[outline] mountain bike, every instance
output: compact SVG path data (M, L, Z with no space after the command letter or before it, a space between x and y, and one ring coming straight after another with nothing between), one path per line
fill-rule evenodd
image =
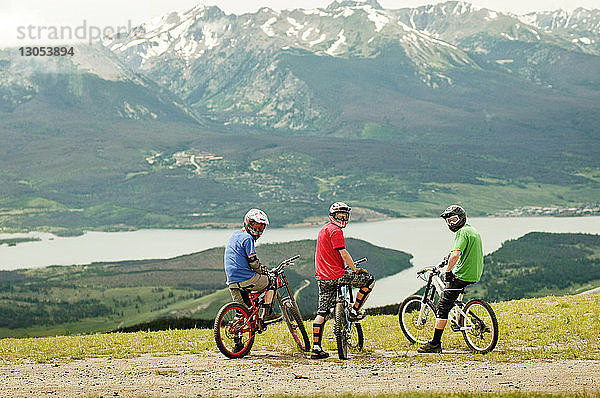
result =
M354 303L352 287L350 284L338 286L336 302L333 312L334 316L334 334L336 339L338 355L339 359L347 359L349 350L354 352L358 352L362 350L364 343L364 337L361 325L359 321L353 322L349 320L348 314ZM366 257L355 261L355 266L368 260Z
M230 358L240 358L250 353L256 334L266 330L267 326L262 323L259 317L259 311L264 300L263 293L242 290L248 305L232 302L221 307L216 316L213 329L216 344L221 353ZM286 267L293 265L293 261L301 257L297 255L283 261L276 267L269 271L276 279L276 296L285 321L292 335L300 350L307 352L310 348L310 342L298 307L292 293L284 271ZM279 289L284 290L281 294Z
M427 282L423 296L413 295L406 298L399 307L398 317L401 328L404 334L411 343L425 344L433 338L436 315L435 311L436 305L434 300L436 296L440 297L446 286L441 278L441 268L445 263L435 266L429 266L417 271L417 277ZM491 306L481 298L473 298L463 305L464 288L460 294L449 314L448 321L454 332L461 332L468 347L474 352L484 354L494 350L498 340L498 324L496 316Z

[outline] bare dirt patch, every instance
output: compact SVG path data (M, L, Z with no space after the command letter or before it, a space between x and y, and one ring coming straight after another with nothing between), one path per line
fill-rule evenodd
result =
M6 364L0 366L0 396L23 397L53 396L68 397L93 396L111 397L160 396L189 397L213 395L234 397L279 394L328 394L351 393L360 394L397 393L409 391L449 391L492 392L511 391L534 392L589 392L600 393L600 360L531 361L515 363L504 363L480 361L421 361L418 356L400 359L395 353L384 352L355 356L345 362L332 358L314 362L299 354L290 355L265 351L252 351L246 359L230 360L215 352L208 352L198 355L143 356L127 359L93 358L66 363L44 364Z

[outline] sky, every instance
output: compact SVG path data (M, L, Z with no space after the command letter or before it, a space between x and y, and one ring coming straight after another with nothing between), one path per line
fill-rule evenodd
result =
M173 11L185 11L199 4L216 5L225 12L239 14L256 11L263 6L279 10L301 8L324 8L333 0L160 0L0 0L0 46L13 46L34 45L35 41L24 27L33 26L69 26L74 30L85 22L87 27L96 26L100 28L126 26L130 23L134 26L152 18ZM473 0L469 2L477 6L499 11L523 14L531 11L565 9L572 10L579 7L600 9L600 0ZM382 7L392 9L408 7L416 7L427 4L434 4L443 1L431 0L378 0Z

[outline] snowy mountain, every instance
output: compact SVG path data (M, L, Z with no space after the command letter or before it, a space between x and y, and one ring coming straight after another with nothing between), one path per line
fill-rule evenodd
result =
M126 35L105 39L103 44L134 70L157 82L185 101L197 114L219 123L296 130L321 130L356 122L342 107L330 105L337 100L321 93L332 91L323 87L363 68L358 64L383 62L385 71L379 70L380 78L401 82L408 92L441 89L455 86L457 77L465 73L491 71L514 75L540 86L564 87L560 82L572 67L563 65L550 72L544 63L561 54L591 66L592 74L599 62L584 57L599 54L597 35L581 36L575 29L594 25L600 12L579 10L571 14L531 14L520 17L477 7L465 2L454 1L411 9L385 10L374 0L364 1L335 1L324 9L303 9L276 11L264 7L254 14L227 15L217 7L199 6L185 12L173 13L153 19ZM373 77L368 73L350 78L357 89L350 97L368 90ZM338 73L333 79L309 74L317 67L337 69Z
M184 12L174 12L149 20L126 34L104 38L102 46L80 46L72 60L25 59L5 50L0 66L0 105L7 111L27 102L43 91L48 81L40 78L66 70L74 76L92 78L108 87L134 87L137 94L132 99L118 89L78 90L81 95L93 94L87 100L98 103L107 114L121 118L207 120L221 125L299 131L325 131L357 134L371 122L392 129L421 129L430 126L452 125L456 128L471 116L477 124L482 115L474 115L466 103L483 103L495 113L515 113L516 121L522 108L506 111L511 101L498 101L486 104L488 87L495 86L499 95L511 96L532 84L525 94L535 104L545 96L597 96L600 72L600 11L579 9L569 13L563 11L536 13L518 16L476 7L466 2L454 1L415 8L383 9L376 0L363 1L334 1L326 8L275 11L267 8L243 15L228 15L217 7L200 5ZM72 82L65 87L52 85L48 89L73 95ZM543 88L553 88L551 93L537 93ZM107 93L101 98L90 99L99 92ZM547 108L542 104L533 108L543 111Z
M393 46L397 52L402 52L405 69L402 73L430 87L448 86L452 79L444 73L449 69L478 67L466 53L453 45L433 37L402 22L390 12L382 9L374 0L368 2L335 2L325 9L297 10L278 12L264 7L256 13L239 16L226 15L216 7L197 7L183 13L173 13L153 20L125 36L105 40L104 45L117 54L132 68L149 76L182 97L200 113L226 123L237 123L267 127L298 129L326 128L332 118L331 112L319 105L316 94L297 73L284 64L287 56L313 56L349 59L362 59L375 58Z
M325 8L276 11L266 8L243 15L228 15L217 7L202 6L157 17L120 36L105 38L101 44L77 46L73 57L22 57L15 48L0 52L0 182L2 189L0 224L20 230L48 224L79 228L100 227L184 227L223 226L223 220L238 222L236 214L249 207L266 205L280 222L302 222L319 214L325 202L350 199L369 209L391 215L435 215L447 201L469 201L480 215L537 203L566 205L596 200L600 114L600 55L597 23L600 10L510 15L455 1L411 9L384 9L375 1L335 1ZM42 218L39 206L48 209Z

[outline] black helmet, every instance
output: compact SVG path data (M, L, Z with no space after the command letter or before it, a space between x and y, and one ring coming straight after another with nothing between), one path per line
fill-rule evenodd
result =
M449 228L452 232L456 232L465 225L467 217L465 210L461 206L457 205L450 205L441 213L440 217L446 221ZM458 219L453 218L455 215Z

